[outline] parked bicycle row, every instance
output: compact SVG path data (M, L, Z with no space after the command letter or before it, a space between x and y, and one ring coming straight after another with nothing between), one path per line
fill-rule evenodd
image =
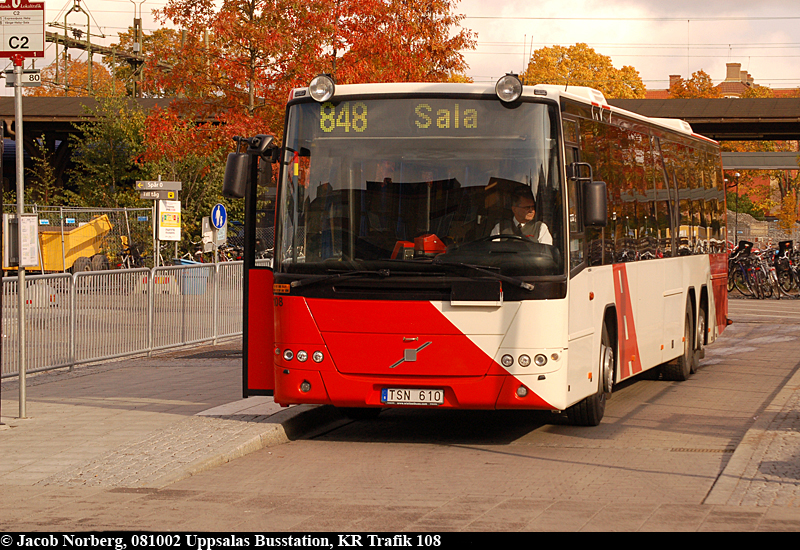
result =
M738 291L743 296L760 299L775 298L800 298L800 252L793 247L793 241L787 240L779 243L777 248L755 249L751 241L739 241L738 245L731 251L728 262L728 292Z

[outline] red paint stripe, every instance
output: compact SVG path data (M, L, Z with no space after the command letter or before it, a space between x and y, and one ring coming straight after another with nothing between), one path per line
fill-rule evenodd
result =
M613 272L617 320L621 379L627 378L642 371L641 361L638 348L632 303L625 264L614 264Z

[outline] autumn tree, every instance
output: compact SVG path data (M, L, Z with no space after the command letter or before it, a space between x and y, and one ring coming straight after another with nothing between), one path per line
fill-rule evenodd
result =
M90 90L88 75L89 62L67 58L66 62L63 56L59 56L59 58L41 70L41 86L24 88L23 93L28 96L39 97L70 96L108 96L123 93L123 86L117 84L108 69L98 61L92 61L92 84Z
M374 1L336 2L339 9L333 41L333 47L337 53L336 64L336 78L342 82L441 82L459 78L468 69L461 51L475 48L475 34L463 28L455 32L465 16L452 13L457 3L451 0L398 0Z
M687 80L679 78L672 82L669 89L669 94L670 98L680 99L693 98L720 98L719 88L715 87L710 76L702 70L693 73L691 79Z
M159 71L169 71L176 63L180 48L176 47L181 44L182 36L179 30L168 28L159 28L150 33L143 33L141 37L140 52L148 61L140 65L121 55L107 55L103 57L103 62L108 66L116 81L122 84L127 95L134 96L134 83L138 82L140 90L144 90L144 96L173 97L179 95L178 90L158 88L154 85L154 80L151 74L153 66ZM132 54L134 50L134 29L130 27L125 31L118 34L118 42L111 44L111 48L122 54Z
M169 0L166 6L157 12L161 20L180 27L183 35L177 54L154 52L156 58L173 56L179 59L170 72L154 70L154 85L163 89L177 89L187 100L183 106L210 116L232 109L263 121L262 130L280 135L286 96L291 88L307 85L314 76L322 72L335 73L337 83L399 81L444 81L467 68L460 50L475 46L470 31L454 29L463 17L451 14L456 2L449 0L313 0L301 3L294 0L226 0L219 5L212 0ZM176 49L177 43L163 47Z
M645 98L645 86L638 72L633 67L627 66L617 70L613 65L610 57L598 53L586 44L579 43L568 47L557 45L541 48L533 52L523 78L528 84L554 84L592 87L601 91L607 98Z

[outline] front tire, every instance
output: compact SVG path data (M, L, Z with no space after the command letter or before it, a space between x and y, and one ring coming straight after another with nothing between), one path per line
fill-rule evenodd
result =
M577 426L595 426L599 425L604 415L607 398L612 394L616 370L614 348L608 328L604 324L601 338L600 355L600 374L601 378L597 393L587 397L566 410L567 417L570 424Z

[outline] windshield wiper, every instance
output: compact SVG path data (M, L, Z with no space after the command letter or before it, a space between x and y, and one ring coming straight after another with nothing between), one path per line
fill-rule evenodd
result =
M519 279L503 275L490 270L490 266L480 266L461 262L447 261L443 261L435 258L430 262L434 265L458 267L470 269L486 274L499 280L513 285L528 291L534 291L534 285L526 282Z
M296 288L325 281L335 279L339 279L339 280L357 277L374 276L384 278L390 276L390 271L387 269L382 269L378 270L360 270L344 272L333 274L322 275L305 279L295 280L290 283L291 287Z

